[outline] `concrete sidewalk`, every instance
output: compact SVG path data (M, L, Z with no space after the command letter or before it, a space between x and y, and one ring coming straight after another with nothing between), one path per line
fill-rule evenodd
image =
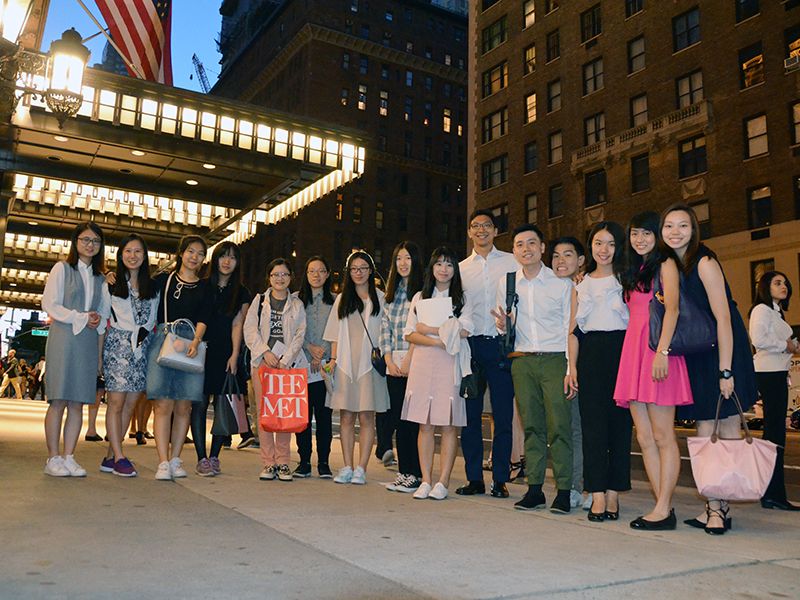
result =
M352 598L567 598L792 598L800 597L800 516L747 504L733 507L733 529L724 536L711 536L682 524L675 532L647 533L630 530L628 522L649 510L652 498L642 482L621 497L621 521L593 524L580 509L569 515L515 511L512 504L522 496L525 487L510 484L511 499L451 496L443 502L414 500L410 495L387 492L380 482L390 482L396 473L372 461L366 486L338 485L315 477L287 482L257 480L261 467L258 450L223 451L221 476L205 479L194 474L194 448L183 451L189 477L173 483L153 480L157 460L154 445L126 448L140 475L130 480L97 471L106 444L80 442L75 458L89 470L87 479L55 478L44 476L43 402L0 402L0 557L0 598ZM701 503L693 489L679 488L674 504L680 520L699 514ZM463 463L458 461L451 490L463 483ZM334 441L333 469L341 466L338 441ZM553 500L552 482L547 483L548 500Z

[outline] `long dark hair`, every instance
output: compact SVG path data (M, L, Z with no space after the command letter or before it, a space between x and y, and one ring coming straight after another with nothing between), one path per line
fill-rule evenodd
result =
M372 258L365 250L358 250L353 252L348 256L344 272L344 280L342 286L342 290L338 312L339 319L343 320L351 314L363 311L364 303L357 293L355 284L351 276L350 271L352 263L355 259L361 259L367 262L370 271L368 279L368 291L372 306L371 315L375 316L379 313L381 308L376 289L375 280L375 266Z
M786 283L788 293L786 298L777 303L784 312L789 309L789 303L792 293L792 287L787 277L784 273L776 271L770 271L762 275L757 284L756 288L755 301L750 309L750 313L758 304L764 304L773 309L773 302L771 291L772 280L777 276L783 277Z
M449 293L453 306L453 312L456 317L460 317L464 304L464 296L457 255L450 247L442 246L433 251L424 275L424 281L421 292L421 298L426 299L432 297L436 282L433 272L434 265L442 258L453 265L454 269L453 277L450 281Z
M663 230L666 217L673 212L682 211L687 213L691 221L692 231L691 237L682 261L678 256L676 252L665 243L662 236L660 236L660 250L664 256L671 258L674 260L683 274L687 275L691 273L699 259L704 255L716 260L716 255L712 250L701 244L699 224L695 211L691 206L681 203L676 203L667 208L661 215L660 224L660 234ZM704 252L700 252L702 247Z
M143 261L138 271L137 277L139 297L142 300L154 298L157 292L150 276L150 270L148 250L146 243L142 237L137 234L133 233L127 236L121 241L116 254L117 263L116 270L116 280L113 286L109 286L112 295L122 298L128 298L129 293L128 288L128 283L130 276L128 268L124 265L123 256L123 251L128 244L133 241L138 241L141 245L143 249Z
M596 224L592 229L588 237L587 250L587 265L585 273L588 274L596 270L598 266L593 256L592 245L594 237L601 231L608 231L613 237L615 244L615 249L612 264L613 273L616 278L620 280L625 269L625 231L620 224L612 221L603 221Z
M334 302L334 297L331 291L332 285L331 269L327 261L322 256L316 255L308 259L303 270L303 276L298 293L298 297L303 303L306 308L313 300L313 291L308 279L308 270L312 262L317 261L323 263L328 273L328 276L323 284L322 293L322 300L324 304L332 305Z
M178 274L182 266L182 256L191 244L198 243L202 245L205 253L207 253L208 246L205 240L201 237L197 235L186 235L180 239L176 253L176 264L173 270L174 273Z
M241 277L241 254L238 245L230 241L223 241L215 246L206 274L205 278L215 290L219 285L220 277L219 266L219 262L226 254L232 253L236 261L236 265L228 280L227 286L229 293L228 302L227 306L222 307L223 314L227 316L233 316L237 314L241 308L237 303L239 292L242 286Z
M77 249L77 240L83 232L90 230L98 236L100 240L100 246L98 252L92 257L91 264L93 275L102 275L105 271L105 243L103 231L96 223L87 221L78 224L72 232L70 249L66 261L72 268L77 269L79 259L79 255Z
M659 226L660 222L659 216L656 212L648 210L636 214L631 220L627 228L625 245L626 251L626 266L621 281L623 289L623 296L626 302L630 299L630 295L634 290L647 293L652 289L652 283L663 260L659 246L660 236ZM632 229L643 229L653 233L655 241L655 247L643 257L636 252L630 241Z
M407 295L410 300L421 288L423 280L423 267L420 248L414 242L406 240L397 245L393 252L391 266L386 289L386 295L384 300L386 304L392 303L402 278L398 273L396 264L399 251L404 249L409 253L411 260L411 269L408 277L407 288Z

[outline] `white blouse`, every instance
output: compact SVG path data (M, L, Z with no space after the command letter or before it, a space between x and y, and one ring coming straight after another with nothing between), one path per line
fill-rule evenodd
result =
M472 321L473 309L472 303L469 296L465 293L464 298L465 303L462 309L461 314L458 318L461 328L471 334L474 332L474 325ZM422 298L422 292L417 292L413 298L409 310L409 314L406 325L403 331L404 337L417 330L418 319L416 312L417 305ZM432 298L445 297L449 297L449 289L440 291L434 287Z
M629 318L629 310L622 297L622 287L615 276L596 278L587 275L580 284L576 286L578 305L576 316L576 323L585 334L591 331L623 331L627 329Z
M774 372L789 371L791 364L792 355L786 352L786 340L793 336L793 329L781 316L777 304L772 308L762 303L755 306L750 314L749 328L750 338L756 350L754 358L754 367L757 372Z

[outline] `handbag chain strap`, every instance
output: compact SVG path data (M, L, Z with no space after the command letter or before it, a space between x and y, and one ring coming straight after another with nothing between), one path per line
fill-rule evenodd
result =
M738 410L739 415L744 431L746 440L748 444L753 444L753 439L750 431L739 399L735 391L733 391L730 399L733 400ZM715 418L711 439L712 443L716 443L719 438L718 433L720 408L724 397L722 393L720 393L717 403Z

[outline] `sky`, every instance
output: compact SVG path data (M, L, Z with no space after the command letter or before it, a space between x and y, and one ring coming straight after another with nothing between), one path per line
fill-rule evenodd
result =
M219 10L222 0L173 0L172 13L172 54L173 78L175 87L201 92L192 61L192 55L196 54L204 66L210 83L213 87L219 72L219 62L221 55L217 52L216 41L219 35L221 20ZM99 32L97 27L86 13L77 0L50 0L50 6L45 28L41 51L47 52L52 41L59 39L64 31L74 27L85 39ZM84 44L91 52L89 66L99 62L107 39L100 34ZM89 9L98 21L104 24L104 20L94 0L83 0L83 4Z

